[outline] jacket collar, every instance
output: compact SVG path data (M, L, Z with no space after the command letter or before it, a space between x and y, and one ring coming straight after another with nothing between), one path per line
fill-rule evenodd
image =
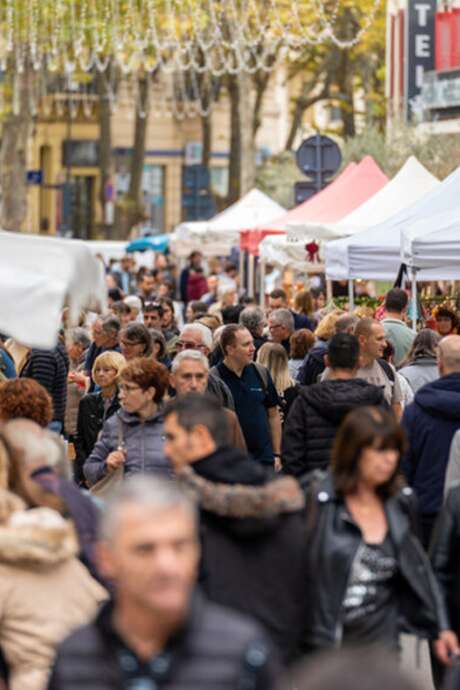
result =
M129 425L133 425L141 423L150 423L162 420L162 409L160 409L151 416L142 420L137 414L129 413L121 407L117 413L121 421Z

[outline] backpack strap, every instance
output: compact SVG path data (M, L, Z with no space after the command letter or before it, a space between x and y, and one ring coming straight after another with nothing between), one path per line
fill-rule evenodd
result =
M389 379L394 385L396 377L395 372L393 368L387 361L382 358L380 358L377 360L380 366L383 370L388 379Z
M267 368L259 363L253 362L253 366L254 366L259 377L263 385L264 391L266 394L268 390L269 377L269 373Z

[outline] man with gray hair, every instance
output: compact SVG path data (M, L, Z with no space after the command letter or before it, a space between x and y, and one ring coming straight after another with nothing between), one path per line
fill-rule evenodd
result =
M91 379L90 387L88 392L92 392L95 387L94 381L92 379L92 371L95 360L99 354L107 350L120 351L119 344L120 321L114 315L110 315L103 318L98 318L93 322L92 331L93 341L87 351L84 366L86 375Z
M203 324L197 323L192 323L183 327L180 333L176 346L178 353L187 350L192 350L200 352L208 359L213 347L213 339L211 330ZM227 385L220 379L212 374L209 374L208 383L208 392L216 397L224 407L234 410L235 408L232 394Z
M103 606L93 624L77 630L60 645L47 690L117 690L130 687L193 690L213 690L217 688L257 688L269 690L274 686L277 670L270 644L257 624L244 616L209 602L195 588L200 555L197 510L192 498L172 482L146 476L127 479L108 502L101 524L98 558L102 573L114 583L114 599Z
M270 336L272 341L283 345L288 355L290 354L290 337L295 329L294 317L289 309L280 308L275 310L270 313L268 321Z
M266 321L265 314L262 308L255 306L249 306L242 311L239 317L239 323L247 329L252 335L257 355L257 352L264 343L267 342L267 338L264 334L264 328Z
M434 523L441 508L446 471L451 443L455 433L460 429L460 335L451 335L440 341L438 348L438 364L440 378L422 387L415 395L414 402L405 408L402 423L409 441L409 449L402 462L402 469L408 482L416 491L420 513L424 544L428 546Z
M196 350L184 350L177 355L172 364L170 382L178 397L194 392L202 395L206 393L212 394L212 383L210 391L209 384L209 364L208 360L203 353ZM232 447L245 451L247 448L238 418L235 412L227 408L222 409L227 418L229 430L229 437L228 444Z

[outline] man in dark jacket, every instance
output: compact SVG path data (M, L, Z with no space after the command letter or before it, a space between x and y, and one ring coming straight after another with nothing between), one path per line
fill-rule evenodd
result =
M176 471L198 494L200 500L202 551L201 576L203 589L212 601L252 615L262 623L275 641L286 663L295 659L298 654L305 618L306 590L306 524L303 492L292 478L275 478L245 454L228 446L228 432L226 420L218 403L208 396L190 394L172 402L165 411L165 451ZM245 518L241 517L241 510L245 510Z
M403 460L402 468L408 482L414 489L418 497L423 533L423 542L426 547L429 543L433 526L441 507L445 477L452 437L460 427L460 336L452 335L443 339L438 346L438 364L441 378L422 387L417 393L413 402L405 409L402 421L409 441L409 449Z
M64 344L58 341L57 346L50 350L38 349L34 348L30 350L25 364L21 372L20 376L34 379L39 383L48 391L52 398L53 402L53 417L50 427L53 431L61 432L63 428L65 416L65 410L67 395L67 378L69 367L69 359Z
M327 380L308 386L302 387L298 396L293 404L284 426L282 449L282 464L284 472L298 477L315 469L324 469L328 466L332 447L338 427L346 415L356 407L374 405L380 406L384 404L384 397L381 389L360 379L355 378L359 363L359 342L355 336L343 333L334 336L330 341L326 358L329 369Z
M199 553L195 502L172 482L149 477L127 479L113 501L108 502L102 521L99 560L103 574L115 583L113 601L106 603L93 623L76 631L60 645L47 690L116 690L132 688L158 688L163 690L232 690L239 688L272 690L277 676L276 659L267 638L259 626L246 617L208 602L195 588Z

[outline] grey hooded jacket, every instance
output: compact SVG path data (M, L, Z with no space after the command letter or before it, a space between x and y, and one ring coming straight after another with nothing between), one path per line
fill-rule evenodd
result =
M163 422L161 411L155 413L152 417L142 420L136 415L121 409L104 422L101 435L94 448L84 465L83 471L89 485L93 485L105 476L107 470L105 462L109 454L123 445L127 456L124 465L124 475L138 473L155 473L165 476L172 476L172 469L163 452L164 437Z

